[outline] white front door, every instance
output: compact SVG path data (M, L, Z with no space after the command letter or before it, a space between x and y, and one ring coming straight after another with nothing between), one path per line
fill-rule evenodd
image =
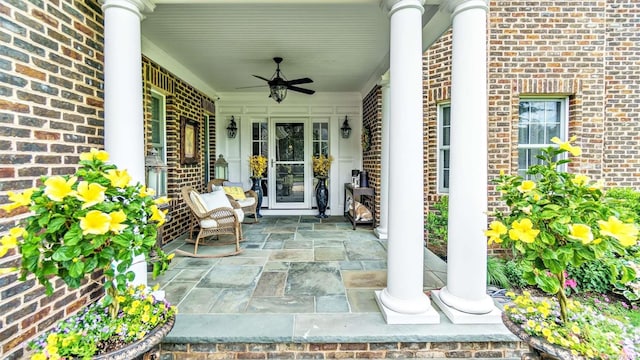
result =
M311 192L308 188L311 183L308 179L310 162L308 135L308 119L282 119L272 118L269 123L270 144L269 156L269 209L301 209L310 207Z

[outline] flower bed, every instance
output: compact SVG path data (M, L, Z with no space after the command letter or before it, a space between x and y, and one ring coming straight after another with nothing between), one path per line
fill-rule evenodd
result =
M120 310L116 318L110 317L108 307L102 302L91 304L78 313L57 324L56 327L27 344L31 350L36 351L31 360L59 359L69 357L85 359L90 359L94 356L109 352L135 342L143 338L159 325L163 324L176 315L177 309L165 300L157 300L150 289L144 286L129 287L123 295L119 295L116 299L120 306Z

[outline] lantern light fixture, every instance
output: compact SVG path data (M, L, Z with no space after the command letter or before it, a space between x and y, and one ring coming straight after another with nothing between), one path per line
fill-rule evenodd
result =
M342 138L349 138L352 130L350 126L349 125L347 116L345 116L345 118L341 128L340 128L342 136Z
M228 162L224 159L222 154L220 154L218 159L216 160L214 164L215 176L217 179L221 179L228 180L229 178Z
M229 123L229 124L226 129L227 131L228 137L232 139L236 137L238 128L233 115L232 117L231 115L231 119Z

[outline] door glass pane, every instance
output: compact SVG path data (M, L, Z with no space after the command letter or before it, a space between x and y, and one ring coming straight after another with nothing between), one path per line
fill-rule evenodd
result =
M277 166L276 192L277 202L280 203L304 202L304 164L296 164L286 165L282 164Z
M276 161L304 161L304 124L288 124L278 123L276 126Z
M286 208L295 204L299 206L305 203L305 144L304 123L292 123L275 123L275 188L271 190L275 192L275 207L279 204L290 204L281 206L278 208ZM318 130L318 136L321 136L321 127L314 127L313 130Z

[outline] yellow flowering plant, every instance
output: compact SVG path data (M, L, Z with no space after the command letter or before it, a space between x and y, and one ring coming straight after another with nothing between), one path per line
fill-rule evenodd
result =
M26 280L31 273L45 288L47 296L54 292L53 277L59 277L71 288L77 288L96 271L101 270L105 278L103 285L106 294L103 303L108 307L110 316L115 319L118 313L120 302L115 299L126 290L127 282L133 280L134 272L127 270L132 266L133 257L142 254L148 259L151 252L155 252L157 260L153 262L153 277L166 270L173 255L167 255L156 244L157 230L165 221L166 211L159 210L158 205L168 202L167 197L155 198L155 192L141 184L133 184L127 170L120 170L114 165L108 164L109 154L104 151L93 149L80 155L79 167L73 175L43 177L41 187L26 190L21 193L8 192L9 203L0 207L6 212L20 214L30 210L30 215L0 239L0 257L15 254L13 249L17 249L22 259L18 268L2 268L1 272L20 271L19 280Z
M249 157L250 174L251 178L262 178L266 170L267 166L267 162L268 162L266 157L262 155L253 155Z
M330 168L333 158L331 155L327 156L321 154L312 158L313 172L315 177L327 177L329 173Z
M503 247L511 249L522 264L524 280L531 285L535 285L548 294L556 295L559 307L561 323L568 320L568 300L565 290L568 264L577 267L587 262L604 261L616 256L624 256L637 243L638 225L618 206L612 206L605 197L600 182L594 181L584 174L578 174L562 171L562 166L571 162L567 155L581 156L581 149L573 144L575 136L568 141L562 141L556 137L551 140L558 145L545 148L537 158L541 161L527 170L528 179L515 175L501 174L495 181L497 188L508 208L505 212L498 211L486 232L489 244L495 243ZM635 272L631 266L619 266L612 269L612 283L626 283L636 278Z

